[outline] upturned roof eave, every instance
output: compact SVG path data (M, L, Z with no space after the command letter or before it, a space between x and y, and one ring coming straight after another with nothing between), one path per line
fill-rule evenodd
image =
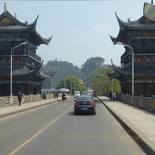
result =
M31 31L32 30L33 31L34 30L33 26L23 26L25 27L16 25L14 26L0 26L0 32L18 32L16 33L21 32Z
M37 37L38 43L37 45L43 44L48 45L51 40L53 36L52 36L47 39L44 38L39 35L39 34L36 30L36 25L38 20L39 14L33 23L31 24L23 23L18 20L7 11L5 11L0 15L0 19L4 18L2 17L7 17L12 20L14 24L7 25L5 24L1 24L0 27L0 33L7 32L11 33L12 31L12 33L27 32L29 33L30 31L35 37L36 39Z
M15 76L19 76L23 75L23 76L27 75L32 74L39 71L42 65L42 63L38 63L40 64L38 65L37 66L33 64L29 64L26 62L22 62L20 63L13 63L12 75ZM9 67L10 69L10 64L8 63L1 63L0 71L0 75L1 77L10 76L10 71ZM8 68L7 70L5 69Z
M122 39L124 35L125 37L125 33L124 32L120 30L117 36L118 37L114 37L110 36L111 39L114 45L117 43L115 42L121 42L125 44L125 43Z
M44 73L41 71L39 72L39 76L45 79L53 79L53 77Z
M42 37L41 36L35 29L33 32L32 30L32 34L38 39L40 43L47 45L48 45L52 38L53 38L53 34L50 38L46 39Z
M20 65L20 69L14 69L13 67L12 76L14 77L29 76L34 75L44 79L51 79L54 77L50 75L45 73L41 70L42 65L43 61L42 60L42 64L41 62L38 66L36 66L26 63L24 63ZM0 72L0 76L3 77L10 77L10 71L8 70L4 72ZM4 70L3 67L4 66L1 66L1 70ZM9 68L8 64L7 65ZM5 67L6 69L6 64Z
M155 66L155 62L149 62L151 63L147 62L148 63L144 62L138 62L134 63L134 75L137 76L144 75L148 76L146 75L151 75L155 76L155 69L154 71ZM124 67L118 67L114 65L112 65L113 69L114 69L115 73L127 75L130 75L131 77L132 73L132 63L130 63Z
M0 28L0 33L6 33L4 32L14 33L25 32L30 33L31 32L36 39L37 37L37 41L38 40L40 44L44 44L48 45L51 40L53 36L49 37L51 38L46 39L41 37L41 35L39 35L39 33L33 28L35 27L29 27L31 26L27 27L24 27L14 26L14 29L9 27L6 28L5 26L4 30L1 25Z
M116 39L118 39L109 35L110 38L114 44L116 43Z
M25 26L28 27L26 26L33 27L34 27L35 29L36 25L39 15L37 17L34 21L33 23L29 24L28 24L25 22L26 23L20 22L16 17L12 16L7 10L5 13L5 11L0 15L0 19L4 18L2 17L7 17L11 19L14 23L14 25L17 25L25 27ZM1 25L3 25L2 23ZM12 26L11 24L10 26ZM5 24L4 25L5 27Z
M142 18L146 18L144 15L137 20L133 21L125 22L118 17L116 13L115 12L117 20L119 24L120 30L155 30L155 22L149 23L145 23L145 24L140 22Z

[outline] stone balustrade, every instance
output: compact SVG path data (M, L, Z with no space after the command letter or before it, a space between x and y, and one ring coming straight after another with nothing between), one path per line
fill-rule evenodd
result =
M27 103L39 101L45 99L49 99L54 98L53 95L54 94L39 94L35 95L31 94L32 95L24 95L22 99L22 103ZM12 96L10 99L10 96L5 96L5 97L3 96L1 97L0 98L0 107L5 106L15 105L18 104L18 100L17 96Z
M131 95L127 95L119 94L117 97L118 100L126 104L129 104L135 106L135 107L143 109L147 111L155 113L155 95L154 95L151 97L144 97L143 95L137 96L133 96L133 104L132 101L132 97Z

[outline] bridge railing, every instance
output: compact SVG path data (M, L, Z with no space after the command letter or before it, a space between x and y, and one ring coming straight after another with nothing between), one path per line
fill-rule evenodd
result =
M45 99L49 99L54 98L53 95L54 94L39 94L35 95L31 94L32 95L24 95L22 98L22 103L27 103L39 101ZM0 107L5 106L15 105L18 104L19 101L18 100L17 96L11 96L13 97L7 96L1 96L0 99Z
M118 100L124 103L132 105L138 108L145 109L143 110L149 111L155 113L155 95L154 95L151 97L143 97L143 95L137 96L133 96L133 104L132 101L132 97L131 95L127 95L119 94L117 98Z

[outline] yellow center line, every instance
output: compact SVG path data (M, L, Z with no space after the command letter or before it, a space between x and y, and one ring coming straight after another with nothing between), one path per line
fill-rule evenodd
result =
M72 107L68 109L60 115L47 125L35 134L20 145L10 153L7 155L14 155L15 154L25 146L29 143L35 138L39 135L46 129L54 123L67 112L73 108L73 105Z

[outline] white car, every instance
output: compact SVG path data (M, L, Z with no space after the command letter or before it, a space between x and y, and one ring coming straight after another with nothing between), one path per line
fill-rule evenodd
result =
M75 91L74 96L74 98L78 98L76 97L80 96L80 91Z

